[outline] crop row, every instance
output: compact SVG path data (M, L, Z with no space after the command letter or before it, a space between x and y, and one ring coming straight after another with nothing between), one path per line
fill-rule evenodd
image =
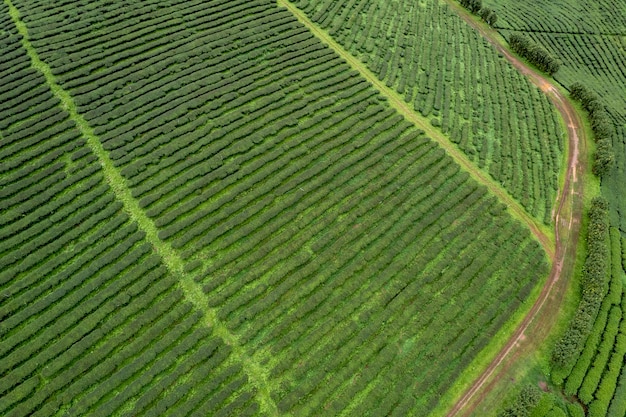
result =
M254 389L247 385L247 378L241 366L230 362L230 349L203 324L202 316L185 301L174 280L137 227L122 210L122 206L104 180L100 166L46 84L42 75L30 67L30 61L3 2L0 8L2 41L9 53L3 55L1 77L10 83L1 93L0 124L0 155L3 161L0 173L0 266L0 413L4 415L50 415L66 408L70 414L107 415L126 414L132 405L133 415L161 415L167 410L178 410L182 413L254 415L259 411Z
M623 67L621 51L616 46L615 39L610 36L584 35L568 35L531 33L530 36L547 47L567 65L571 67L570 74L563 74L571 78L582 70L596 79L592 86L595 91L611 93L611 85L622 84L626 78L626 71Z
M623 293L624 273L622 262L622 251L619 231L614 228L610 228L610 272L610 278L608 289L584 347L564 385L566 395L577 395L580 401L588 405L590 416L606 416L610 406L616 408L610 403L618 403L620 394L618 379L624 363L624 356L626 352L626 320L623 315L626 310L626 298Z
M613 0L601 0L592 4L569 1L558 3L543 0L531 5L526 3L506 2L495 3L490 0L484 2L497 9L500 18L498 25L503 24L501 32L506 38L511 31L522 31L537 42L543 45L562 61L562 66L554 78L562 85L568 87L580 81L601 99L617 132L611 136L612 147L615 154L615 162L603 180L603 194L610 199L611 219L619 219L621 231L625 230L626 218L625 200L615 197L626 193L625 183L619 173L623 171L626 159L624 142L623 126L626 122L626 104L624 100L626 80L626 69L623 63L624 54L619 35L625 31L626 19L622 4ZM606 155L608 148L606 143L602 143L601 154ZM585 16L582 22L579 16Z
M497 180L534 215L549 224L552 203L556 195L558 169L561 159L563 142L556 112L543 95L513 68L445 6L433 1L418 6L410 2L389 3L361 0L336 2L317 2L299 1L297 5L355 55L364 61L375 74L405 98L414 108L438 126L473 159Z
M623 291L624 273L622 263L622 249L620 243L620 236L617 229L611 228L610 232L611 246L611 279L609 291L603 302L603 305L611 305L610 316L606 323L606 328L598 333L592 332L587 341L588 346L593 339L602 336L602 342L598 347L593 358L593 362L584 375L578 394L579 399L589 406L589 416L603 416L607 415L609 407L618 407L610 404L619 401L618 379L624 364L624 356L626 352L626 320L623 315L626 310L626 303ZM603 307L596 322L602 320ZM585 353L588 349L586 345L584 352L579 361L583 359Z

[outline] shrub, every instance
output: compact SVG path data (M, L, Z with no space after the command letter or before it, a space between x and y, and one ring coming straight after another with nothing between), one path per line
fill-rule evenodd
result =
M523 35L513 33L509 39L509 43L512 49L535 65L543 71L551 75L557 72L560 67L560 62L549 53L546 49L532 41L531 39Z

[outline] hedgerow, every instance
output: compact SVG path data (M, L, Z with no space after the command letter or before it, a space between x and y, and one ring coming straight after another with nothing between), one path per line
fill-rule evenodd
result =
M560 62L549 53L546 49L532 41L531 39L522 34L514 33L509 36L509 43L512 49L542 70L550 75L552 75L558 71L560 67Z
M593 92L580 83L574 83L570 88L570 94L572 98L580 102L589 115L593 132L594 139L596 142L596 149L594 157L594 163L592 169L595 175L602 177L612 166L615 162L615 156L612 149L610 138L614 131L613 126L598 96Z
M610 260L608 246L609 240L608 203L602 197L597 197L592 200L592 204L589 213L589 221L587 241L587 255L581 276L582 297L572 322L561 339L557 342L552 355L552 364L555 368L564 370L566 377L574 365L594 324L603 299L608 289L608 283ZM559 385L562 380L554 381Z

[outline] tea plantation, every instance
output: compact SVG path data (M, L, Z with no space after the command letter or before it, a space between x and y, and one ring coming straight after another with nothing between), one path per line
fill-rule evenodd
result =
M194 1L48 1L6 0L0 4L0 320L0 415L92 415L214 415L428 415L459 375L522 304L550 267L541 246L499 201L458 166L437 144L388 106L384 98L283 8L268 0ZM554 114L546 100L516 77L510 84L525 91L514 112L527 105L543 117L533 125L522 122L523 140L515 155L538 145L546 154L540 165L516 164L520 182L533 172L533 213L545 217L553 198L561 144ZM546 137L539 142L531 142L537 131Z

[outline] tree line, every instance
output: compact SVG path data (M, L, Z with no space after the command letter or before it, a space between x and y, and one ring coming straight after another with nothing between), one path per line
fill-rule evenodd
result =
M550 75L552 75L558 71L560 67L560 62L554 57L544 48L536 43L526 36L518 33L512 33L509 38L509 43L512 49L517 53L528 60L542 70Z
M583 267L581 283L582 289L582 298L579 304L577 313L564 335L557 343L552 355L552 365L561 368L571 367L572 363L577 359L592 328L601 304L608 290L609 267L610 263L608 246L609 234L608 201L602 197L595 197L592 201L589 213L590 222L588 227L587 244L587 257Z
M570 88L570 94L572 98L580 102L583 108L588 112L595 141L597 146L592 170L595 175L602 177L614 163L615 159L611 143L609 139L613 132L613 126L610 121L605 109L596 93L592 91L579 82L575 82Z
M482 0L460 0L460 4L467 9L472 13L480 17L484 21L488 24L493 27L496 22L498 17L496 12L491 8L482 6Z

